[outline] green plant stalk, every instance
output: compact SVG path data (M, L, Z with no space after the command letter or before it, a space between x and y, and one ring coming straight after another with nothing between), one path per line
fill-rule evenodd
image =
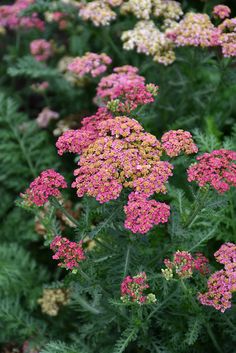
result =
M56 197L55 198L54 196L50 198L50 201L51 203L55 208L60 210L77 228L79 226L79 222L62 206L59 202Z
M86 301L82 296L78 296L80 297L77 297L79 304L87 311L88 311L93 314L96 315L100 314L100 311L88 303L87 299Z
M208 333L212 341L212 342L218 353L223 353L219 345L213 332L209 324L207 324L206 327Z
M202 197L200 198L201 189L199 189L196 199L195 199L193 212L190 216L185 225L186 228L191 228L192 224L193 225L202 209L207 198L208 194L208 190L204 191L204 193Z
M131 247L130 249L130 243L127 248L125 260L125 264L124 269L123 278L125 278L127 274L128 270L129 263L130 259L130 251Z

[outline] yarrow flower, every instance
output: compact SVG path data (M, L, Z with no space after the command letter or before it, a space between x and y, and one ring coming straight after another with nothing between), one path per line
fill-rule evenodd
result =
M170 214L170 206L164 203L153 200L148 200L146 195L141 194L141 195L133 192L129 196L128 205L123 207L126 215L125 228L130 230L134 233L139 233L144 234L148 232L153 226L158 224L167 222Z
M118 98L107 103L107 107L112 111L116 113L119 112L125 113L129 113L134 110L139 106L148 104L154 102L154 98L157 94L158 88L157 86L153 86L151 90L149 89L149 85L145 85L144 83L137 84L130 82L125 85L115 86L113 92L113 96Z
M189 154L196 153L198 152L198 148L194 142L193 143L192 135L188 131L180 130L170 130L170 131L164 134L161 139L162 145L163 148L167 155L171 157L175 157L179 155L182 151L183 152L188 155Z
M222 4L214 6L213 10L213 14L216 18L217 17L221 19L224 19L230 16L231 12L231 10L228 6L224 5L220 5Z
M183 15L183 11L179 2L171 0L153 0L153 7L154 5L153 11L153 15L156 17L162 17L165 19L177 20Z
M121 13L124 14L128 13L132 13L139 19L149 19L152 11L152 1L150 0L130 0L123 3L123 5L121 7Z
M53 111L47 107L45 107L40 113L36 119L36 121L39 127L43 128L47 127L49 123L53 120L57 120L59 118L59 114L57 112Z
M63 176L52 169L49 169L44 171L31 183L24 196L28 198L26 199L37 206L42 206L48 201L50 196L59 197L61 192L57 189L61 188L65 188L68 186L67 185Z
M79 266L80 262L86 259L82 246L82 241L78 242L80 243L69 241L66 237L56 236L50 245L50 249L55 253L52 258L55 260L60 260L58 266L71 270L75 273L77 269Z
M149 176L152 180L152 191L147 190L148 195L156 191L161 192L164 190L161 185L165 183L169 176L172 175L172 166L165 162L169 167L166 177L159 176L157 172L152 175L153 168L158 168L163 162L160 161L161 151L159 142L153 135L143 132L143 128L136 120L125 117L117 117L100 123L98 127L100 131L100 137L85 150L80 159L79 164L80 168L75 171L76 179L72 185L77 188L77 192L80 197L87 193L92 196L102 203L118 197L122 187L137 188L140 193L148 187L145 185L141 185L144 177Z
M224 57L236 57L236 18L233 18L229 19L225 19L224 22L219 25L218 28L220 32L219 41L222 48L222 52Z
M53 53L52 47L51 43L47 41L44 39L36 39L30 43L30 51L37 61L45 61L51 57Z
M140 272L140 273L133 277L129 276L126 277L123 281L121 285L121 300L125 303L136 303L140 305L144 304L148 304L155 303L156 299L155 295L151 293L147 295L145 294L145 290L149 288L149 286L147 282L147 277L145 272Z
M143 76L138 75L138 69L128 65L126 66L115 68L113 74L107 76L102 78L98 86L96 99L97 101L101 100L105 103L108 102L107 107L114 112L129 113L140 105L144 105L153 102L156 95L158 91L158 87L152 84L145 85Z
M231 186L236 186L236 152L228 150L220 149L222 150L215 150L210 153L206 153L198 157L197 158L197 162L189 167L187 171L188 175L188 182L196 181L201 188L208 184L210 185L220 193L223 193L229 190Z
M63 306L67 305L69 301L69 291L63 288L55 288L57 289L51 288L45 288L43 291L43 295L39 300L38 298L38 303L40 304L42 312L50 316L57 316L60 308Z
M225 270L231 275L229 276L234 276L236 281L236 244L227 242L229 243L227 243L223 244L220 248L214 255L216 259L216 261L224 265Z
M100 99L107 101L117 98L117 94L114 94L114 90L116 91L127 85L131 84L135 85L144 84L145 80L146 79L138 74L138 69L135 67L128 65L126 65L121 67L117 67L113 69L113 73L109 75L102 78L99 83L97 89L97 98Z
M126 50L132 50L136 48L138 53L142 53L153 56L153 60L161 64L168 65L174 62L175 60L174 46L171 40L167 37L165 32L160 31L156 26L153 21L149 20L150 21L140 21L135 25L134 29L123 32L121 38L124 43L122 47Z
M82 77L87 74L89 73L93 76L91 77L96 77L98 76L107 70L107 65L111 64L112 61L110 57L105 54L99 54L87 52L84 56L75 58L68 66L68 70L74 73L80 77Z
M198 297L202 305L213 306L217 310L219 310L223 313L227 309L231 307L232 293L236 291L236 245L233 243L224 243L220 248L214 255L216 259L219 263L224 264L224 269L216 272L211 275L207 283L208 287L208 291L205 293L200 293Z
M0 26L16 30L16 29L21 28L27 29L28 28L36 28L42 31L44 30L44 22L39 18L37 13L35 12L33 13L29 16L22 16L22 12L28 8L31 4L35 2L35 0L17 0L11 5L6 5L0 6Z
M169 38L178 46L195 46L208 47L215 46L219 45L219 30L215 27L211 21L209 16L206 14L188 12L184 17L174 29L170 29L167 34L168 38Z
M81 154L83 151L85 149L99 137L99 133L98 124L102 121L107 120L112 118L111 114L106 108L100 107L96 114L89 117L84 118L82 121L82 128L78 130L68 130L64 132L62 136L59 137L56 146L60 155L66 152L69 152Z
M97 26L105 26L110 24L110 22L116 18L116 14L111 8L107 2L103 1L96 0L81 5L80 12L79 10L79 15L82 19L86 21L91 20L94 25Z
M195 259L189 252L185 251L179 251L179 250L174 254L172 262L170 259L165 259L164 262L166 268L161 270L163 275L166 280L170 280L171 279L177 274L177 278L183 278L183 279L192 277L194 269L200 272L201 274L205 274L209 271L207 266L208 262L208 260L203 254L199 253L197 253Z

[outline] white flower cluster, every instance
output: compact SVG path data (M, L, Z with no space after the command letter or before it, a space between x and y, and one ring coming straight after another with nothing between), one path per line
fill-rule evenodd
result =
M127 50L132 50L136 48L138 53L142 53L153 56L153 60L159 63L166 65L171 64L175 59L175 54L173 50L173 45L171 41L167 38L165 32L161 32L155 25L153 21L139 21L135 26L133 30L124 31L121 38L124 43L123 47Z

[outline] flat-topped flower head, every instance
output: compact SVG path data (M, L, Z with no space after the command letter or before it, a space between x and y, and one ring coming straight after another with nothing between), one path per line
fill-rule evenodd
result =
M111 8L107 2L103 1L96 0L94 1L93 1L81 4L80 8L79 15L82 19L86 21L90 20L96 27L109 25L111 21L112 21L116 18L116 14Z
M84 150L79 162L79 168L75 171L76 179L72 186L76 188L79 197L87 194L94 197L101 203L117 198L123 188L132 188L140 193L145 193L146 197L151 195L155 192L165 192L166 189L164 185L172 174L172 166L167 162L159 161L162 153L160 142L152 135L143 131L142 127L136 120L125 117L117 117L100 123L98 127L100 138L97 139Z
M179 155L182 151L183 152L188 155L189 154L196 153L198 152L198 148L194 142L192 138L192 136L190 132L182 130L170 130L162 136L161 140L162 144L162 146L167 155L171 157L175 157Z
M230 19L225 19L223 23L221 23L218 27L220 34L219 39L222 50L223 56L226 57L235 57L236 55L236 18L232 18Z
M214 254L216 261L224 265L224 269L216 272L211 275L207 283L208 289L207 293L200 293L198 297L202 305L213 306L217 310L219 310L223 313L227 309L231 307L232 293L236 291L236 244L232 243L225 243Z
M149 287L148 283L147 282L147 277L145 272L140 272L140 273L133 277L129 276L126 277L121 284L121 300L125 303L136 303L140 305L144 304L148 304L155 303L156 301L155 295L151 293L147 295L145 292Z
M139 75L138 74L138 69L129 65L125 65L125 66L114 68L113 73L107 76L102 78L99 83L97 89L97 94L96 98L104 101L105 102L115 99L119 97L123 88L125 90L126 85L133 85L133 87L141 85L145 83L145 78Z
M205 293L201 293L197 296L202 305L213 306L216 310L220 310L224 314L225 310L231 307L231 304L232 294L230 290L229 281L230 283L229 277L226 271L222 270L216 272L212 274L207 283L208 287L208 291Z
M184 17L179 23L178 25L173 28L173 30L168 31L167 36L178 46L196 46L207 47L219 45L218 38L218 29L213 24L210 19L210 17L206 14L188 12Z
M171 0L152 0L153 4L153 15L156 17L162 17L165 19L177 20L183 15L183 11L179 2Z
M230 17L231 11L231 10L228 6L224 5L220 5L222 4L214 6L213 10L213 14L216 18L217 17L221 19L224 19L228 17Z
M31 202L37 206L42 206L48 201L50 196L59 197L60 193L59 188L64 188L68 187L63 176L52 169L48 169L48 170L43 171L30 185L26 192L25 197L26 195L29 202Z
M126 215L125 228L130 230L134 233L138 233L143 234L147 233L153 226L162 223L166 223L170 215L170 206L162 202L158 202L155 200L148 200L146 195L139 194L132 192L129 196L128 204L124 207L124 211Z
M152 20L144 20L137 22L134 28L123 32L121 38L123 42L123 48L126 50L132 50L136 49L138 53L143 53L148 56L152 56L154 61L164 65L169 65L175 61L175 54L173 50L174 48L173 42L169 39L164 31L160 31Z
M30 51L31 53L37 61L45 61L50 58L53 54L53 49L51 43L47 41L44 39L35 39L37 40L33 40L30 44Z
M163 260L166 267L165 269L162 269L162 273L166 280L169 280L176 276L184 279L189 278L193 276L194 271L197 271L204 275L209 272L208 265L208 259L201 253L196 253L194 257L190 252L184 251L178 251L173 255L173 260L167 259Z
M37 28L39 30L43 31L45 27L43 22L39 17L37 13L35 12L29 15L22 15L22 12L26 10L31 4L35 2L35 0L16 0L13 4L9 5L4 5L0 6L0 26L9 28L15 30L22 28L25 29Z
M56 143L56 146L58 150L58 154L61 155L66 152L69 152L81 154L83 151L85 149L99 137L99 132L98 128L99 122L108 120L112 118L111 114L106 108L102 107L98 109L97 113L89 117L83 118L82 123L82 128L75 130L68 130L63 133L58 139Z
M224 267L228 274L230 274L230 276L234 277L236 283L236 244L227 242L229 243L224 243L214 255L216 259L216 261L222 264L224 264Z
M220 193L223 193L229 190L231 186L236 186L236 152L229 150L222 149L220 150L215 150L210 153L206 153L198 157L197 158L197 162L189 167L187 171L188 175L188 182L196 181L201 188L208 184L212 186L216 190Z
M74 272L75 272L81 262L86 259L83 249L82 245L82 241L78 242L80 243L69 241L66 237L56 236L53 240L50 245L50 249L55 253L52 258L55 260L60 260L58 266L65 268Z
M96 77L100 75L107 70L107 66L112 62L111 58L107 55L103 53L99 54L88 52L84 55L85 56L74 58L68 66L68 70L81 77L85 76L87 74L91 74L92 77Z
M228 242L228 243L223 244L219 249L214 255L217 261L218 262L225 265L235 262L236 264L236 244Z

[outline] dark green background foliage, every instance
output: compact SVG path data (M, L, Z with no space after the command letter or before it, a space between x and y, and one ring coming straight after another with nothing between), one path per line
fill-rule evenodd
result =
M41 171L48 168L56 168L71 181L75 163L72 157L58 158L53 133L54 124L43 130L36 127L35 118L45 105L60 113L60 117L64 118L71 114L78 114L78 127L81 118L97 111L92 102L98 80L89 80L81 87L72 86L57 69L57 63L62 56L82 56L86 51L104 52L112 57L114 67L128 64L137 66L146 80L160 86L160 93L156 102L142 110L138 118L144 127L159 138L165 130L182 128L192 132L201 152L221 148L236 149L236 61L224 59L214 50L186 48L177 49L177 60L172 66L164 67L153 62L151 58L132 52L123 51L120 39L121 32L134 26L135 20L132 16L120 17L108 27L98 28L83 22L72 13L69 28L60 32L54 24L47 25L46 31L42 35L38 30L10 32L0 38L0 169L0 215L1 219L0 272L0 344L2 352L15 348L20 349L25 341L29 341L33 348L43 353L196 353L236 353L235 319L236 313L235 305L224 314L200 305L196 298L198 292L206 290L206 279L200 276L185 282L166 282L161 275L163 260L177 250L202 251L210 260L213 271L220 268L215 262L213 254L224 241L236 242L236 225L235 214L236 194L233 189L225 196L219 196L211 190L205 200L195 186L187 183L185 171L195 157L181 157L175 161L175 175L171 180L168 192L162 199L171 204L171 219L167 226L156 227L145 236L133 235L123 229L123 205L128 196L124 193L120 199L102 206L90 198L77 199L73 190L67 192L66 197L72 200L80 210L79 226L73 232L68 228L62 233L77 241L85 235L97 241L94 250L88 253L88 258L81 266L82 272L73 275L59 269L51 258L52 254L45 245L42 237L35 232L34 216L15 206L15 199ZM140 271L146 271L151 289L157 295L157 304L143 307L127 306L120 303L120 284L126 275L134 275ZM59 315L54 318L42 313L37 302L44 287L56 288L63 286L69 287L72 298L69 304L60 310ZM35 62L29 54L29 43L34 39L42 37L55 40L59 50L47 65ZM217 0L202 2L198 0L186 0L181 2L185 11L190 10L210 12ZM47 79L51 87L45 96L33 93L30 87L33 83ZM51 8L52 2L48 0L37 0L29 11L36 11L42 14ZM60 232L54 210L46 221L48 229ZM236 13L236 5L234 0L221 2L229 5ZM59 9L65 6L58 1ZM193 214L197 214L196 218L191 222ZM1 1L1 5L12 1Z

